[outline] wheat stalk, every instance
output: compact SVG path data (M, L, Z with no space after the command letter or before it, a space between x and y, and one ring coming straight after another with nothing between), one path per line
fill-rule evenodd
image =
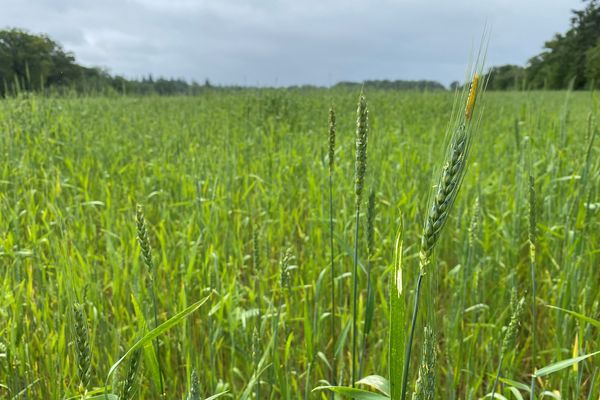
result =
M334 246L333 205L333 172L335 164L336 119L335 112L332 106L329 111L329 135L328 139L329 169L329 206L330 228L330 259L331 263L330 268L330 285L331 311L330 324L332 345L331 348L331 381L335 386L337 371L337 363L335 351L336 333L336 308L335 285ZM333 393L331 397L333 400Z
M358 274L358 255L359 225L360 209L361 203L367 164L368 121L368 112L366 98L361 93L357 110L356 147L355 176L355 207L356 211L355 220L354 266L353 269L353 298L352 331L352 348L351 357L352 355L351 382L353 388L355 386L356 374L357 310Z
M366 228L367 250L367 295L363 333L363 340L361 356L359 367L359 376L363 376L364 362L367 351L367 338L371 329L374 311L375 294L372 287L371 275L372 263L372 258L375 250L374 239L374 232L376 200L375 192L371 189L367 204L367 224Z
M158 327L158 320L157 301L154 286L154 279L156 272L153 261L151 247L149 239L142 205L138 204L136 208L136 220L137 236L141 251L141 255L145 265L148 278L148 287L152 301L154 322L154 327ZM164 397L165 394L159 344L158 339L155 339L153 343L154 345L159 372L160 396Z
M91 372L91 348L89 338L89 334L86 315L82 304L75 303L72 307L74 318L75 339L77 360L78 376L80 381L79 392L81 393L85 393L89 384Z
M537 353L536 333L537 321L536 298L537 287L536 282L536 236L537 234L536 211L535 180L530 171L529 180L529 245L530 269L532 288L531 310L532 312L532 346L531 344L532 363L535 368ZM535 398L535 376L532 375L530 384L531 398Z
M499 362L496 375L491 394L491 399L495 398L498 383L502 368L504 358L512 351L516 340L520 320L523 310L525 299L524 297L517 301L517 293L514 288L511 293L511 316L508 325L505 327ZM531 398L535 398L532 394Z
M405 400L408 384L408 376L412 346L419 308L419 301L422 281L430 264L433 251L448 217L449 213L456 198L462 182L466 168L466 162L472 138L472 128L473 114L478 92L482 88L479 84L479 74L475 72L472 79L467 98L464 113L458 115L458 119L454 125L456 127L452 135L449 148L443 168L425 221L421 241L419 261L419 273L416 286L413 314L405 354L405 364L403 372L401 399Z

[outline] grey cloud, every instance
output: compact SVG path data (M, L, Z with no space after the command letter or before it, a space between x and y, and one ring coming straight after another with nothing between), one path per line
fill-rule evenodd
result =
M111 72L135 78L151 73L156 76L172 76L201 81L206 77L217 83L257 84L332 84L339 80L388 79L435 79L445 83L462 78L472 46L476 45L486 23L493 28L488 54L489 64L523 63L540 51L544 41L568 27L570 9L582 6L578 0L533 1L491 0L486 2L467 0L443 1L393 0L361 1L352 0L258 1L129 0L83 1L69 0L5 0L4 11L0 16L0 26L18 26L36 32L45 32L71 50L83 64L107 67Z

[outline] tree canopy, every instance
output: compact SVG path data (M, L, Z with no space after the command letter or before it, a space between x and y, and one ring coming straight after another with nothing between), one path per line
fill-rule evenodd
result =
M17 29L0 31L0 79L3 83L2 92L16 86L26 90L39 90L47 86L58 85L67 85L82 78L82 68L76 64L74 56L70 53L64 51L62 47L45 35L33 35Z
M566 33L556 35L544 44L544 51L530 59L526 67L507 65L493 68L488 87L493 90L502 90L519 88L540 89L566 89L572 83L574 89L584 89L600 85L600 7L599 0L583 0L587 4L583 10L572 10L571 27Z

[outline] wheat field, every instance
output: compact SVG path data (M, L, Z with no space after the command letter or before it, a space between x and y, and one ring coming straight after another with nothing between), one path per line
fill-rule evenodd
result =
M368 158L360 216L357 274L353 275L355 236L355 137L359 91L300 88L278 89L208 90L196 97L47 97L23 95L0 102L0 399L45 399L105 398L138 399L198 399L218 395L238 399L327 399L332 393L314 388L331 384L351 386L353 336L357 337L359 379L373 374L390 379L390 307L397 233L402 225L402 304L411 309L419 270L421 238L434 180L441 170L454 98L450 92L405 92L365 89L369 121ZM491 392L501 363L496 398L528 399L533 372L537 398L598 399L600 356L583 357L600 350L600 174L597 94L588 92L488 92L480 106L481 122L473 138L463 183L439 238L423 287L423 315L436 336L417 328L408 383L409 392L417 391L420 356L435 353L435 383L431 399L478 399ZM333 242L330 231L328 121L331 106L336 110L335 162L332 172ZM373 192L372 248L367 249L367 197ZM335 314L331 320L331 242L333 246ZM144 341L109 375L110 368L142 337ZM384 389L359 383L358 387L387 399ZM353 335L353 277L356 281L356 331ZM523 298L522 312L513 319L516 298ZM515 337L503 347L507 330ZM368 307L368 270L372 300ZM365 337L365 319L372 325ZM402 327L408 330L409 312Z

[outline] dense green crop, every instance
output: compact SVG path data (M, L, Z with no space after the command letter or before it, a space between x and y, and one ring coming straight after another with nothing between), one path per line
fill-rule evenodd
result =
M208 302L143 348L134 378L136 397L159 398L161 369L167 399L183 399L188 395L192 370L198 373L191 398L205 398L226 390L234 398L288 399L325 398L329 392L311 390L331 381L331 354L338 348L336 384L350 385L352 338L352 277L355 223L355 135L357 92L341 90L250 90L206 92L198 97L160 98L62 98L20 97L0 101L0 398L60 399L103 388L110 368L143 334L210 294ZM437 244L422 296L430 301L428 320L435 321L436 371L436 397L443 399L477 399L492 390L503 345L503 327L511 322L511 291L526 299L513 346L505 351L498 393L515 399L504 378L529 384L535 368L600 350L600 327L547 305L560 307L597 319L600 314L600 137L591 142L597 128L598 104L593 94L564 92L492 93L486 94L482 123L472 143L465 180ZM362 374L388 377L389 301L397 230L403 220L404 304L412 304L423 228L434 175L440 171L454 96L448 93L366 91L369 110L368 165L363 188L375 193L373 249L367 252L366 231L360 231L357 313L358 333L362 333L367 299L366 258L369 253L374 311L369 337L359 341ZM537 374L537 393L556 390L565 400L599 396L598 359L592 357L556 372ZM333 198L337 335L331 337L328 117L334 103L337 123ZM529 226L530 173L534 177L536 236L536 360L532 360L532 313ZM153 270L149 271L137 237L136 206L142 204ZM124 362L118 372L114 393L120 393L131 363ZM77 365L91 351L91 367ZM422 350L417 344L413 365L417 366ZM366 202L361 208L361 224L366 225ZM411 389L417 377L417 367L410 371ZM87 322L89 349L81 333ZM156 300L157 322L154 318L153 296Z

